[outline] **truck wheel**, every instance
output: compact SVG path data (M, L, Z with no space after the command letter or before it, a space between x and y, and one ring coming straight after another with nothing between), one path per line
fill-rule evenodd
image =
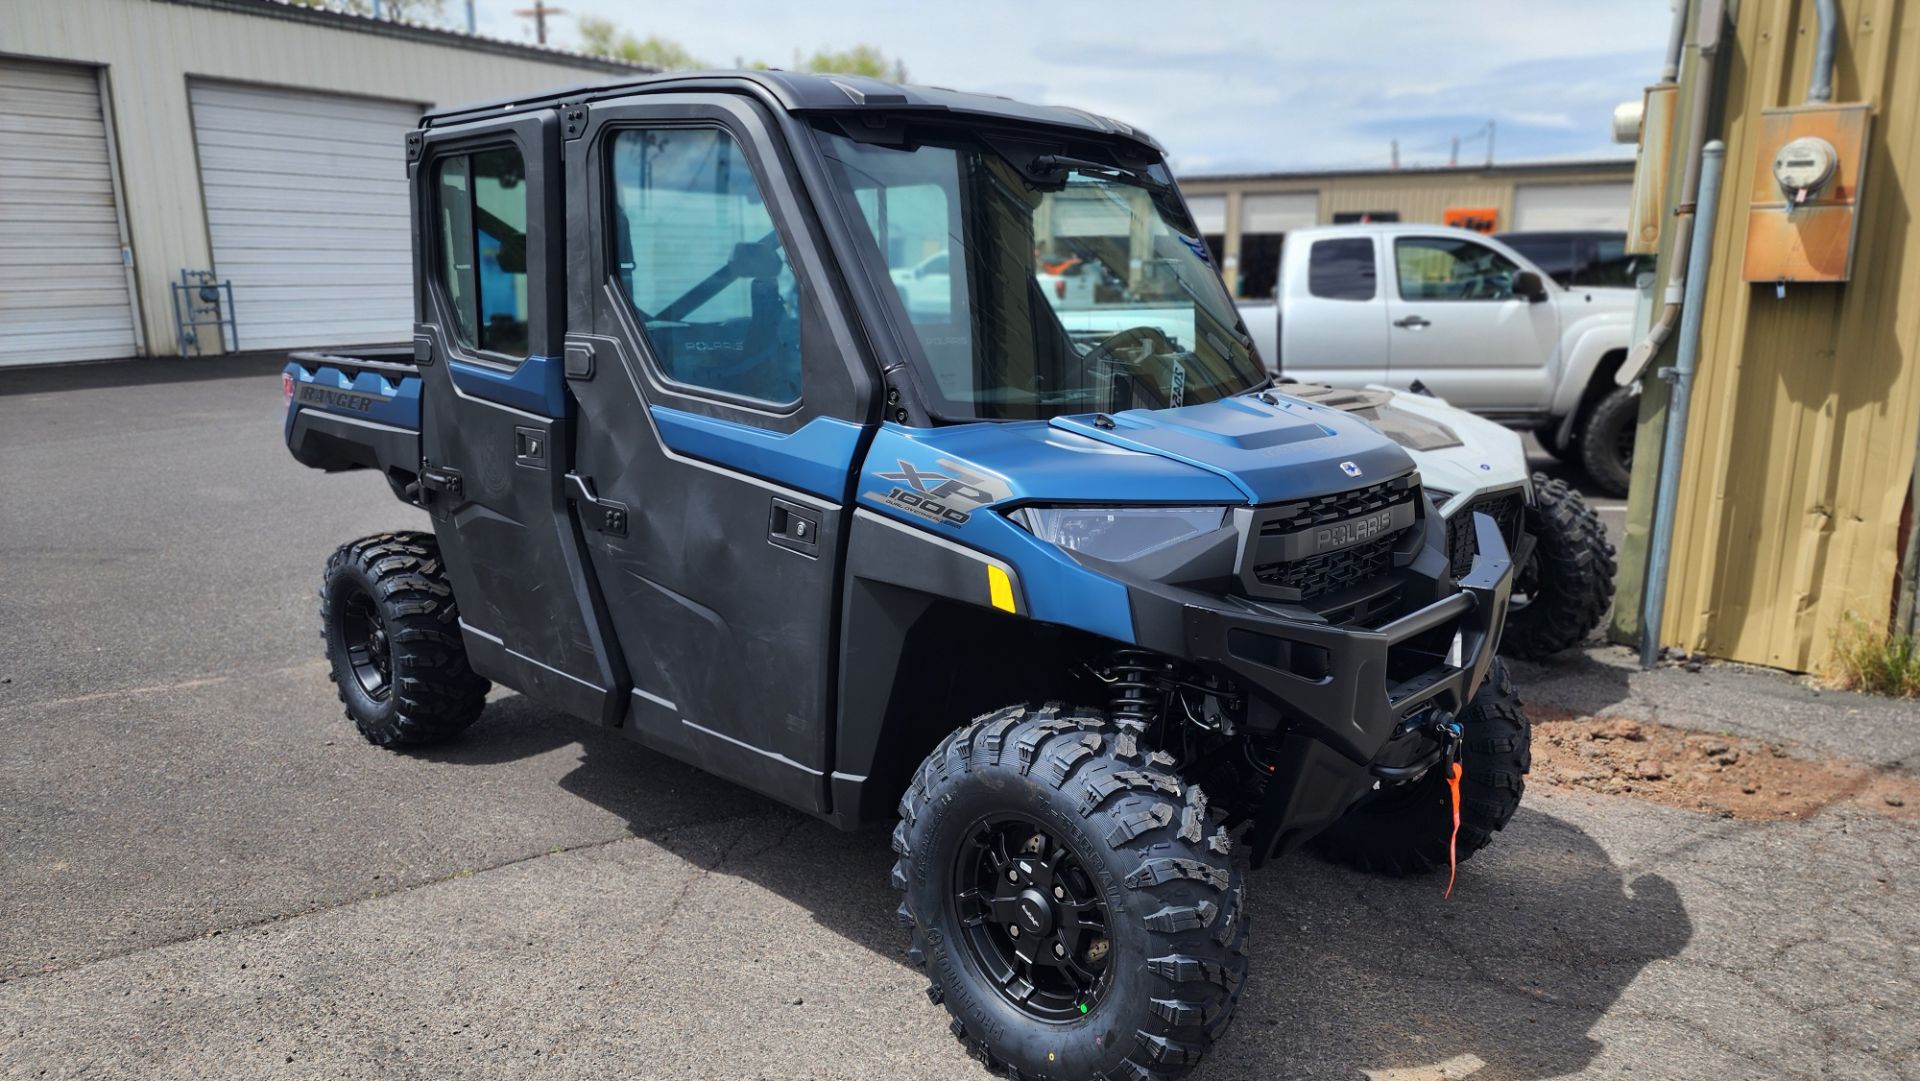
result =
M389 748L424 745L448 739L468 727L480 713L490 684L470 669L464 650L451 588L445 578L435 539L429 533L401 532L370 536L338 548L328 560L320 595L323 637L331 665L330 676L348 715L370 743Z
M1598 516L1579 494L1563 481L1533 474L1534 501L1525 510L1524 527L1536 541L1530 557L1517 571L1500 651L1505 655L1537 660L1580 644L1605 616L1614 596L1615 551Z
M1591 482L1607 496L1625 498L1629 491L1638 413L1638 396L1633 387L1620 387L1611 391L1593 406L1578 436L1581 463Z
M1563 463L1569 463L1576 455L1578 444L1577 435L1570 436L1566 444L1560 443L1556 438L1556 431L1552 425L1534 431L1535 441L1546 454Z
M922 764L901 803L892 883L905 894L899 917L913 935L908 957L930 976L929 997L949 1010L955 1035L990 1067L1015 1077L1169 1079L1185 1074L1226 1028L1249 962L1240 873L1229 858L1225 829L1208 834L1206 796L1180 779L1170 755L1139 748L1136 727L1117 724L1098 711L1051 704L1038 710L1015 706L986 715L947 738Z
M1452 829L1451 804L1444 770L1436 767L1417 780L1370 794L1312 842L1312 848L1325 859L1360 870L1398 877L1425 873L1448 866L1448 844ZM1461 819L1455 856L1463 862L1490 842L1494 832L1503 828L1519 805L1530 766L1530 725L1501 661L1495 660L1487 680L1459 718L1465 732L1462 747Z

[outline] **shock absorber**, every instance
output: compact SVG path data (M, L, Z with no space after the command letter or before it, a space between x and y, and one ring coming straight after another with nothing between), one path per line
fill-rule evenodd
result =
M1157 675L1163 669L1163 663L1151 652L1133 649L1122 649L1114 652L1108 659L1107 666L1113 678L1107 683L1112 696L1108 701L1109 714L1120 724L1135 723L1144 728L1158 718L1164 707L1165 695Z

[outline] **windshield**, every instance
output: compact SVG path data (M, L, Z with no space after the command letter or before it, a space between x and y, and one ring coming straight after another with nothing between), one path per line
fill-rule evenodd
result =
M1142 171L1028 151L1024 163L966 138L924 140L903 148L865 144L824 129L819 136L830 166L857 208L874 244L866 255L873 273L883 275L916 334L925 387L936 413L946 419L1043 419L1066 414L1198 404L1256 388L1267 380L1226 293L1158 163Z

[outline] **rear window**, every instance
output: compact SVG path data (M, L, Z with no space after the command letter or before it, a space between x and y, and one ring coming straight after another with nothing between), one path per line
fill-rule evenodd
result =
M1373 241L1369 238L1350 238L1314 241L1309 253L1308 287L1312 296L1326 299L1364 301L1373 299L1376 294L1376 278Z
M436 166L439 243L438 273L454 318L454 336L462 346L510 358L526 357L529 347L526 233L527 205L523 160L517 149L501 148L441 159Z

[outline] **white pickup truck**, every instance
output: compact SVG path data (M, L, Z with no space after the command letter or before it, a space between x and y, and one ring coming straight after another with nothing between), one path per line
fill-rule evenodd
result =
M1516 428L1534 429L1546 450L1582 465L1598 488L1614 496L1626 495L1637 406L1634 387L1617 387L1614 376L1629 350L1635 292L1626 288L1563 288L1513 249L1490 237L1459 229L1411 224L1360 224L1310 228L1290 232L1283 243L1276 301L1240 301L1240 313L1260 352L1289 379L1348 387L1382 384L1406 390L1418 385L1458 406Z

